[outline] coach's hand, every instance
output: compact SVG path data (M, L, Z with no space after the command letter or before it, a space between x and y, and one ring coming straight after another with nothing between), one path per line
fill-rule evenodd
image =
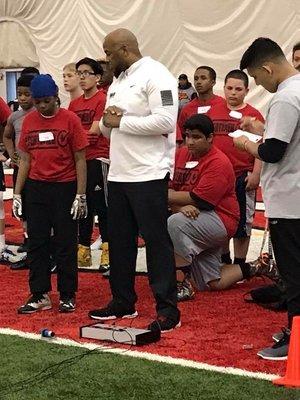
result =
M117 128L120 126L120 122L123 115L123 110L115 106L110 106L104 111L103 116L103 124L108 128Z
M87 205L86 196L85 194L77 194L71 208L71 212L70 212L73 217L73 220L84 218L86 218L88 213Z
M199 209L192 205L187 205L180 208L180 212L184 214L186 217L190 218L195 219L199 216L200 212Z
M14 194L13 197L13 203L12 208L14 216L19 220L21 219L22 215L22 199L20 194Z

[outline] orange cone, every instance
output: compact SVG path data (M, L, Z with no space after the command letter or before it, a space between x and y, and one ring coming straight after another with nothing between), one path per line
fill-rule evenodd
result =
M300 316L295 316L293 319L292 328L289 346L288 356L287 363L287 367L285 376L280 378L273 381L274 384L279 385L289 386L300 387Z

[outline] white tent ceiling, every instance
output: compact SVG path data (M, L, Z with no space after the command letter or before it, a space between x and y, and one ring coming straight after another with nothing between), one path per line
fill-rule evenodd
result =
M40 64L41 71L51 73L62 88L62 66L85 56L96 58L103 56L101 44L105 35L116 28L125 27L133 31L137 35L143 55L150 55L165 64L176 76L183 72L192 78L195 67L206 64L215 68L218 75L216 91L222 93L223 80L226 73L230 70L238 67L241 54L257 36L269 36L280 44L289 57L293 44L300 39L300 0L122 0L0 0L0 67L14 67ZM264 110L268 97L262 88L253 88L247 101Z

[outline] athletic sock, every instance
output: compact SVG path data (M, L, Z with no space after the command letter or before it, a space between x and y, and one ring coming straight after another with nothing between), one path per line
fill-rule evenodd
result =
M246 259L245 258L241 258L235 257L234 260L233 264L236 264L245 263Z
M232 264L232 258L231 260L230 252L227 253L223 254L222 254L221 258L221 262L224 264Z
M243 278L243 279L247 279L251 277L251 271L250 264L245 262L243 259L239 259L242 260L242 261L238 263L235 262L234 264L238 264L240 267L242 272Z

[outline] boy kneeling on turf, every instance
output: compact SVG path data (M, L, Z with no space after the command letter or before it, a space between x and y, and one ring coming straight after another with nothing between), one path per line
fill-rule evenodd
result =
M176 267L181 271L177 273L178 284L177 289L178 301L188 300L194 298L194 291L190 278L198 290L223 290L242 279L263 273L249 263L224 265L221 261L222 250L236 231L239 219L239 207L235 192L235 174L231 163L225 154L212 144L213 138L214 125L208 116L201 114L190 116L184 125L186 145L178 149L176 155L174 177L169 189L169 204L173 214L168 220L168 230L174 245Z
M87 213L85 190L86 190L86 172L85 149L88 145L86 134L82 127L79 118L70 111L58 107L58 88L50 75L39 75L32 80L30 89L36 110L28 114L23 121L19 147L21 157L13 201L13 213L18 219L22 214L22 205L21 192L24 186L25 192L26 211L29 240L28 246L29 282L31 295L27 302L18 309L19 314L29 314L41 310L46 310L52 307L48 293L51 289L51 279L49 243L52 227L54 232L57 267L57 282L60 295L59 312L71 312L75 310L75 293L77 289L77 231L78 227L76 219L86 217Z

